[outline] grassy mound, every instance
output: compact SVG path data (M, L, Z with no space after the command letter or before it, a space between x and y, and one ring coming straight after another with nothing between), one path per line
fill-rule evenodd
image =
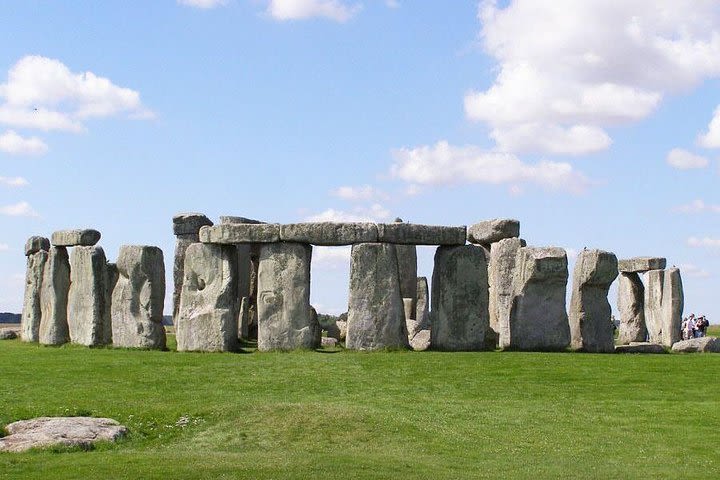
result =
M50 450L19 454L0 454L0 478L229 478L641 478L719 478L720 458L717 447L720 418L720 355L611 355L489 352L485 353L394 352L365 354L345 351L251 354L203 354L82 348L74 346L49 348L7 341L0 343L0 426L19 419L50 415L87 415L112 417L129 427L131 435L116 445L103 445L90 452Z

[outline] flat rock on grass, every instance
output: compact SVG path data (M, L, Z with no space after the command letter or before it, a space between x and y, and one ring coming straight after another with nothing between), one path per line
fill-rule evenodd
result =
M21 452L34 448L40 448L54 446L62 446L87 448L98 441L115 441L127 433L127 428L116 421L108 418L76 417L41 417L36 419L24 420L12 423L6 426L7 436L0 438L0 451L11 452Z
M0 330L0 340L7 340L16 339L19 335L19 330L15 329L7 328L3 328L1 329Z
M672 353L692 353L696 352L709 353L720 353L720 339L715 337L702 337L698 338L694 338L677 342L672 345Z

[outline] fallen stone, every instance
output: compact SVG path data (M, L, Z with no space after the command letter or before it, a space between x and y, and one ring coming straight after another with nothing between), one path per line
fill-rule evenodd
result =
M205 215L200 213L181 213L173 216L173 231L174 235L197 235L201 227L206 226L212 226L213 222Z
M509 325L509 336L500 338L501 348L534 351L566 350L570 342L570 331L566 309L566 290L568 277L567 258L565 251L560 248L544 248L524 247L519 249L514 279Z
M662 298L662 344L667 347L671 346L682 339L681 332L682 315L684 307L684 298L683 285L679 268L671 268L665 271Z
M221 224L210 227L202 227L200 230L200 239L201 243L218 244L264 243L275 243L280 241L280 224Z
M411 348L415 351L424 351L429 349L431 344L431 332L429 329L425 329L419 331L414 335L410 341Z
M673 344L671 349L673 353L720 353L720 339L713 337L700 337L679 341Z
M666 268L666 259L658 257L636 257L634 258L618 260L618 268L621 273L641 273L653 270L662 270Z
M106 303L110 301L107 297L107 274L106 269L107 263L103 248L95 246L78 246L73 249L70 260L70 287L68 295L68 323L71 342L87 346L98 346L110 343L111 324Z
M23 306L21 318L21 339L25 342L38 342L39 338L39 332L42 315L40 298L42 281L45 266L48 256L48 252L44 250L39 250L27 256L27 263Z
M287 242L295 242L304 243L322 246L340 246L361 243L376 242L378 237L377 225L372 223L349 223L327 222L317 222L315 223L304 223L286 224L280 226L280 240Z
M384 243L418 245L465 245L467 229L465 226L454 227L448 226L433 226L405 223L386 223L384 224L378 224L378 242Z
M409 346L402 299L400 289L396 249L394 245L379 243L365 243L352 246L346 346L348 349L361 350L371 350L387 348L408 348Z
M614 327L611 316L612 310L608 300L608 292L611 284L618 277L617 258L613 253L597 250L584 250L579 253L574 269L572 293L569 314L569 321L571 333L571 346L572 350L596 353L611 353L615 352L614 339Z
M36 253L40 251L48 251L50 248L50 242L47 238L40 236L30 236L26 242L25 247L25 256L29 256Z
M417 297L415 319L419 328L423 330L430 328L429 295L429 291L427 279L426 277L417 277L416 284Z
M337 346L338 341L336 338L330 337L322 337L321 340L321 346L324 347L328 347L333 348Z
M494 243L504 239L519 237L520 229L520 224L518 220L510 219L495 219L481 222L468 227L467 232L467 239L469 243L489 246Z
M525 240L517 238L507 238L491 244L488 272L489 288L489 314L490 328L497 333L500 341L509 342L510 334L510 312L513 290L513 279L515 274L517 254L520 248L526 246Z
M650 354L661 354L666 353L665 348L661 345L647 342L633 342L627 345L619 345L615 347L615 353L627 353Z
M39 343L46 345L61 345L70 341L68 322L67 318L68 306L68 297L70 285L70 266L68 254L66 247L52 247L49 251L43 274L40 299L41 307L41 320L39 332Z
M310 304L310 272L312 248L309 244L284 242L263 245L260 250L260 260L258 274L258 351L306 349L314 349L320 347L321 337L321 328Z
M644 293L645 289L638 273L620 273L619 277L618 292L618 308L620 317L620 321L618 339L618 343L622 345L626 345L632 342L643 342L647 337L647 330L645 322L644 303Z
M127 428L116 421L108 418L76 417L42 417L34 419L20 421L8 424L5 429L9 435L0 438L0 451L9 452L22 452L35 448L43 448L55 446L76 447L87 449L97 442L104 441L114 442L129 432Z
M645 273L644 308L645 321L649 340L652 343L662 344L663 312L662 304L665 270L651 270Z
M73 230L67 230L57 231L52 234L51 239L52 245L57 246L71 247L74 246L93 246L99 242L101 235L99 231L92 229L75 229Z
M0 328L0 340L9 340L18 338L20 333L18 330L10 328Z
M111 312L113 345L117 347L134 348L164 349L166 345L165 327L162 323L165 294L165 275L163 253L160 248L151 246L136 246L122 245L120 249L117 262L118 279L113 290Z
M487 349L487 338L490 332L488 307L489 295L487 262L484 250L480 247L472 245L462 246L440 246L435 253L432 283L432 309L431 346L433 350L456 351L474 351Z
M234 351L238 348L237 301L235 272L237 259L234 248L222 245L196 243L187 247L184 268L184 277L179 312L176 324L177 351Z

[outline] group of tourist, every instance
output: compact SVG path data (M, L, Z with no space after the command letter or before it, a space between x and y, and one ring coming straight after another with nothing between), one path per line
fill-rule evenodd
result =
M709 325L709 322L704 315L696 318L694 314L690 314L689 316L684 318L681 325L681 332L683 340L687 340L693 338L703 337L706 336L707 329Z

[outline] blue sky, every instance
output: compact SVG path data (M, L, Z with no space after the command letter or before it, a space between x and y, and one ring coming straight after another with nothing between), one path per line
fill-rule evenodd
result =
M720 114L713 120L720 101L720 2L691 0L451 2L388 0L160 0L152 2L44 2L4 1L0 42L0 309L20 312L25 264L22 247L27 236L73 227L97 227L109 259L114 260L121 244L148 244L162 247L168 268L173 254L172 214L198 210L217 220L220 215L241 215L279 223L318 219L390 221L398 216L416 223L459 225L497 217L517 217L528 244L562 246L572 255L584 247L611 250L620 257L658 254L682 269L687 312L705 313L716 322L720 239L719 162ZM346 308L348 249L315 249L311 300L322 311L338 313ZM431 276L433 249L420 248L419 274Z

